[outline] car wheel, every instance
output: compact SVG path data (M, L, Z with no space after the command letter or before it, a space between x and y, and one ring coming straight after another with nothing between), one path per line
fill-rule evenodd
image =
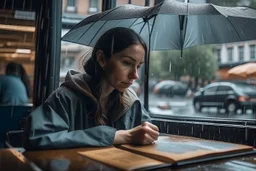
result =
M237 103L235 101L231 101L227 103L225 109L226 107L226 113L235 113L236 112L238 108L237 107Z
M195 101L194 104L194 108L196 112L201 112L202 107L200 101Z

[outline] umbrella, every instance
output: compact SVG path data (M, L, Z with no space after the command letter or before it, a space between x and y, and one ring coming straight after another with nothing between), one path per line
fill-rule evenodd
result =
M161 3L153 7L144 7L132 5L126 5L117 7L104 12L88 17L79 23L66 34L62 39L63 40L93 47L100 36L106 31L114 27L127 27L132 29L139 33L149 45L151 50L160 50L183 49L198 45L223 43L250 40L256 39L256 35L254 30L256 30L256 10L248 7L224 7L211 4L197 4L177 2L172 0L166 0Z
M256 63L247 63L245 64L239 65L230 69L228 72L228 76L232 77L245 78L245 79L248 78L256 77Z

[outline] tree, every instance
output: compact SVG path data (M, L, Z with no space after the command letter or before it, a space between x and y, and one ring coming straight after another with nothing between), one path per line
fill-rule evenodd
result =
M217 60L215 55L213 51L215 46L202 46L200 47L195 47L184 50L183 57L180 56L180 50L176 50L156 52L151 54L150 61L150 74L154 74L157 77L179 80L180 77L187 75L195 78L199 78L209 80L215 79L215 73L218 68Z
M188 49L184 51L184 69L186 75L191 75L189 76L197 78L196 77L208 80L211 80L215 78L215 74L218 68L217 58L216 57L214 53L214 49L213 46L198 46L200 47L195 47Z
M251 0L249 7L250 6L254 8L256 8L256 0Z

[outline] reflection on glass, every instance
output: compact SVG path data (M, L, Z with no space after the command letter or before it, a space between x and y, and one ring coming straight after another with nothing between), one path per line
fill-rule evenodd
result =
M25 6L19 6L19 10L16 4L17 9L15 9L7 2L4 8L0 9L0 75L5 75L5 70L8 63L13 62L17 63L23 66L25 71L28 76L28 80L26 77L26 82L29 92L29 101L27 102L32 102L32 96L33 91L32 89L33 85L35 53L35 12L29 9ZM19 73L22 73L21 69ZM3 91L5 90L0 90Z

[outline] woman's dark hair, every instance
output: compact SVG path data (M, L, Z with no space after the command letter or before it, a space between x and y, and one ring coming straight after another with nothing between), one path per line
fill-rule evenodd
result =
M28 76L25 69L24 68L21 64L15 62L11 62L7 64L6 69L6 75L14 75L20 77L20 78L24 84L26 89L27 95L29 98L30 96L30 85Z
M100 81L103 74L102 75L103 70L98 63L96 58L96 54L98 50L102 50L104 54L105 60L109 60L113 54L120 52L134 44L138 44L142 45L147 54L147 48L146 44L142 38L134 31L130 29L121 27L117 27L109 30L102 35L97 42L93 49L91 58L83 65L84 69L87 74L91 76L93 81L93 85L89 86L95 88L91 90L93 94L97 99L99 104L95 112L95 117L96 121L99 125L107 123L104 120L104 114L105 112L102 107L99 101L101 93ZM106 113L111 113L110 117L114 117L123 109L122 94L116 90L115 90L109 95L108 99L110 99L107 103L108 109L106 109ZM111 118L108 118L108 124L111 124Z

